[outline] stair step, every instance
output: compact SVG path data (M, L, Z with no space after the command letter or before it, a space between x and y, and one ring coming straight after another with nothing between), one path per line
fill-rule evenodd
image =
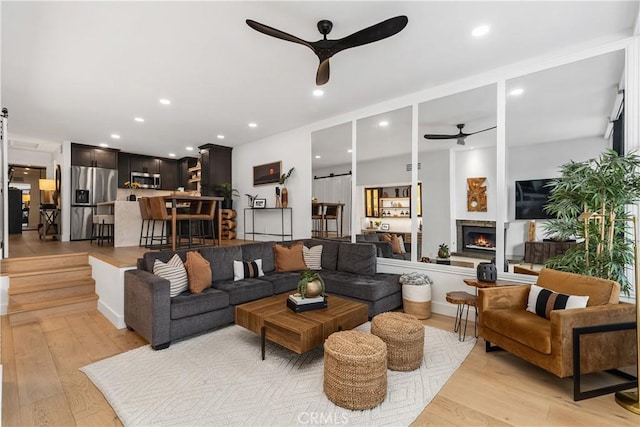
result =
M9 319L11 326L15 326L27 323L40 321L42 320L95 310L97 309L97 305L98 295L93 294L84 296L72 298L68 298L55 301L50 301L56 305L47 306L43 303L33 304L26 304L22 306L20 311L8 311Z
M88 265L88 258L89 254L86 252L66 254L30 257L24 257L4 259L0 261L0 273L5 276L20 273L25 273L38 270L45 271L62 267L70 267Z
M67 281L72 281L91 278L92 268L89 264L82 266L77 266L65 268L59 268L11 274L9 279L10 289L13 288L13 292L22 287L30 287L45 284L55 283Z
M22 306L28 304L40 302L58 301L73 297L85 295L90 295L95 294L95 288L94 281L92 280L89 282L85 281L85 283L81 285L54 288L47 290L43 290L35 292L22 293L11 295L9 302L9 306Z
M49 291L64 288L70 288L78 286L95 285L95 281L91 276L73 280L64 280L59 282L37 283L15 287L10 286L7 294L11 296L29 293Z

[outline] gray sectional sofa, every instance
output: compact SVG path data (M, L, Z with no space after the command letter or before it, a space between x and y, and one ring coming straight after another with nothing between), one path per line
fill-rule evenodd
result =
M383 258L390 258L404 260L411 260L411 244L405 242L404 247L406 252L402 254L394 254L392 244L381 240L381 234L377 233L370 233L366 234L356 234L356 243L371 243L375 245L377 249L377 256Z
M185 261L188 250L148 252L138 262L138 269L125 271L125 322L128 328L136 331L151 343L154 350L168 347L172 341L235 322L235 305L241 304L277 294L296 291L300 272L276 272L273 247L276 242L260 242L235 246L198 248L198 252L209 261L212 271L213 285L200 294L193 294L188 290L173 298L169 297L169 281L152 274L155 259L166 262L176 253ZM320 273L325 282L327 293L367 303L370 318L381 312L392 310L402 305L401 288L398 275L376 272L376 246L366 243L351 243L317 239L304 239L303 244L308 247L323 245ZM264 276L233 281L233 261L252 261L261 258ZM278 244L291 245L295 241Z

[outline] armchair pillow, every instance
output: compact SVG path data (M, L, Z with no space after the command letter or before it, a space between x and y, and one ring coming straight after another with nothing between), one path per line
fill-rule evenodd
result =
M545 318L550 319L550 312L553 310L577 308L586 308L590 296L578 296L561 294L535 285L531 285L528 298L528 302L526 310Z

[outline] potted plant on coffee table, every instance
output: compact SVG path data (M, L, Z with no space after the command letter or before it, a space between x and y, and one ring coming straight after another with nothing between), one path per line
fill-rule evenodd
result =
M316 272L309 270L307 270L302 272L299 280L297 289L302 298L310 298L318 296L325 296L325 283L323 279L318 272Z

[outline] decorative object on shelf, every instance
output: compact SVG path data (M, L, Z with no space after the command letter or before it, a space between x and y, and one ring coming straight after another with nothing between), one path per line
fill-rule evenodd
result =
M470 212L487 212L487 199L486 186L483 185L487 178L485 177L481 177L477 178L467 178L467 210Z
M124 184L125 187L131 189L131 193L128 197L129 202L130 201L135 201L138 199L137 198L134 192L135 189L141 188L141 184L137 182L125 181Z
M233 188L231 182L226 182L216 186L216 190L224 199L222 203L222 209L233 209L233 197L238 197L240 194L238 190Z
M477 267L477 280L484 282L496 282L497 278L497 270L496 265L492 262L480 262Z
M279 183L281 176L282 161L274 162L256 166L253 167L253 184L254 186L270 184Z
M400 190L399 188L395 188L395 196L396 198L400 197Z
M535 241L536 235L536 224L535 220L531 220L528 227L528 241L530 242Z
M257 198L253 200L252 208L256 209L257 208L259 209L266 208L266 199L261 199Z
M445 259L450 258L450 251L448 245L444 243L443 243L439 245L439 249L437 254L438 258L443 258Z
M375 227L376 228L380 228L380 225L383 223L380 221L374 221Z
M390 225L387 223L383 223L380 225L380 229L384 231L388 231L390 229Z
M403 191L403 197L410 197L411 191L411 187L409 186L410 187L405 187L405 189Z
M286 187L286 181L291 175L295 168L293 167L289 169L289 170L286 174L282 174L280 177L279 182L283 187L281 193L281 197L282 207L286 208L287 206L288 208L288 191Z
M318 272L315 272L310 270L306 270L301 272L300 279L299 278L297 289L302 298L311 298L325 295L325 283L323 279Z
M603 278L618 281L625 295L630 295L631 284L626 273L634 261L634 241L636 237L631 235L627 222L632 221L632 216L626 207L637 203L640 199L640 175L636 172L640 166L640 157L634 153L619 156L614 150L607 150L597 158L581 162L569 162L560 167L561 176L548 184L550 191L549 199L544 210L557 218L548 221L544 227L546 234L564 239L584 239L584 243L575 245L561 255L550 258L545 262L545 266L553 269Z
M280 189L281 188L277 187L275 189L275 195L276 193L275 200L275 207L278 208L282 207L281 204L280 193Z
M229 209L221 209L221 229L220 231L221 235L221 239L226 240L231 240L236 238L236 231L235 231L237 223L235 219L237 214L235 210Z
M245 197L246 195L248 198L248 206L253 206L253 201L257 198L258 194L257 194L254 196L253 196L249 194L245 193Z

